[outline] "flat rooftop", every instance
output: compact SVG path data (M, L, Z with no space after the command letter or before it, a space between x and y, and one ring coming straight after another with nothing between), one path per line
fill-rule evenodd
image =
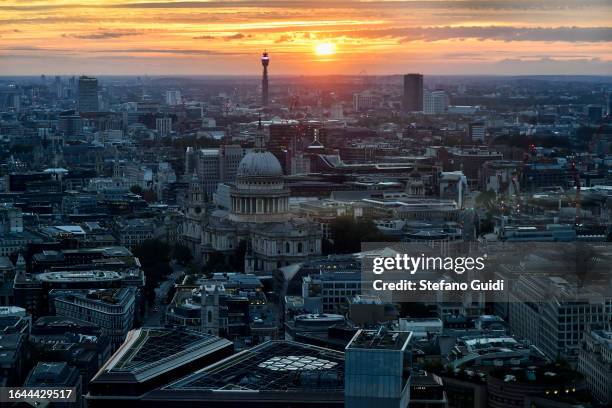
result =
M94 281L117 280L121 280L121 274L113 271L99 270L93 270L89 271L62 271L42 273L37 276L38 280L45 281L71 282L78 281Z
M347 350L354 349L400 350L404 350L410 341L412 336L412 332L404 331L388 331L382 328L378 330L359 330L347 346Z

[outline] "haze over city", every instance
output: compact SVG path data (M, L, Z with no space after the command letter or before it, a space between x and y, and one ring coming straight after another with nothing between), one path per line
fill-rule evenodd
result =
M265 48L275 56L273 73L277 75L392 74L410 71L434 74L522 75L527 74L574 74L603 75L612 73L611 28L612 3L604 0L518 1L385 1L312 0L307 2L287 0L183 1L136 2L127 0L96 1L85 0L15 1L0 1L0 75L73 74L106 75L208 75L258 75L257 57Z

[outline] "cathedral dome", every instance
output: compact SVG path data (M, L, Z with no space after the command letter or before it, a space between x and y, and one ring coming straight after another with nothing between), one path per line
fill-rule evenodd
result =
M277 158L269 151L256 150L247 154L240 162L237 171L237 177L240 178L260 177L269 178L282 178L283 174L282 168Z

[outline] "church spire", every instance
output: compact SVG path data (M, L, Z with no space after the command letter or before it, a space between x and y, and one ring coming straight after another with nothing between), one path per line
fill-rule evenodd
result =
M261 115L259 115L259 119L258 124L255 141L255 146L256 150L262 151L265 150L265 138L263 126L262 127Z

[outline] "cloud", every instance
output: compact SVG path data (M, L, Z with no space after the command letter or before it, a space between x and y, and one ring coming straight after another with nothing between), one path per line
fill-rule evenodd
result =
M373 9L377 10L386 9L396 10L421 8L434 9L466 9L489 10L566 10L579 9L602 6L609 6L609 0L566 0L544 1L520 0L439 0L435 1L423 0L374 0L370 1L338 0L310 0L306 2L299 0L250 0L214 1L170 1L148 2L132 2L113 5L109 7L124 8L151 9L196 9L225 8L229 7L236 8L298 8L321 9Z
M510 41L579 42L612 42L612 27L530 27L496 26L434 26L430 27L401 27L378 29L331 31L319 34L329 38L343 36L358 38L397 38L400 42L423 41L434 41L460 39L468 39Z
M276 44L287 43L291 42L294 40L294 36L292 35L285 34L280 36L274 41Z
M241 33L237 33L235 34L223 36L217 36L205 34L204 35L196 36L192 37L192 39L199 40L210 40L221 39L221 38L226 41L238 40L246 38L251 38L253 34L244 35L246 34Z
M219 51L204 49L183 49L161 48L127 48L123 49L115 48L100 49L83 51L78 49L46 48L33 46L15 46L13 47L4 47L0 48L0 52L8 51L32 53L41 57L45 58L52 54L62 54L86 55L94 55L129 54L162 54L185 55L244 55L249 53L224 51Z
M502 72L521 73L546 74L553 72L560 74L573 74L579 72L586 75L608 75L612 70L612 62L606 61L599 58L559 58L544 57L540 58L509 58L499 61L496 65Z
M130 32L122 31L102 31L98 32L84 34L67 34L61 35L66 38L68 37L78 39L93 40L99 40L112 39L142 34L141 32L129 31Z
M246 37L244 34L240 33L235 33L237 34L226 36L225 35L224 40L229 41L233 40L237 40L242 39Z

